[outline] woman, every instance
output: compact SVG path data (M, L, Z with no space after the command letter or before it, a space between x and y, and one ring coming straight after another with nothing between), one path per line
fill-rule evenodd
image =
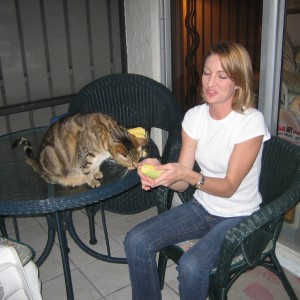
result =
M188 110L182 124L182 145L178 162L161 165L157 159L146 159L140 164L153 164L156 169L165 171L155 181L139 172L143 189L148 190L161 185L177 191L183 191L190 185L194 185L197 189L192 200L139 224L128 233L124 242L132 286L132 299L137 300L147 299L152 300L161 299L156 260L156 253L166 246L187 240L201 238L199 242L181 256L177 269L178 273L180 299L206 299L209 283L209 274L216 265L221 244L228 230L259 208L261 197L258 188L263 142L270 138L263 116L255 107L253 92L253 74L249 56L245 48L235 43L227 42L212 46L206 58L202 78L202 92L205 103ZM201 174L192 170L196 160L201 169Z

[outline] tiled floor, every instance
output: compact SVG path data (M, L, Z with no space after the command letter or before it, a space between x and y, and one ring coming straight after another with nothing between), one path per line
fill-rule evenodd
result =
M71 238L68 241L70 251L69 255L74 292L74 296L76 300L120 300L131 300L131 291L127 265L125 264L114 264L100 261L84 253L75 243ZM265 272L265 268L259 275L253 271L246 274L234 284L229 295L229 300L247 299L264 300L276 299L281 300L289 299L280 283L276 278ZM46 261L40 268L40 279L42 283L42 294L44 300L62 300L67 299L65 289L63 273L59 247L57 241L50 255ZM123 240L126 232L136 224L150 217L156 213L155 207L143 212L135 215L125 216L115 214L108 212L106 215L111 244L112 252L115 256L124 257L123 244ZM36 251L37 257L39 256L45 245L47 234L47 224L44 217L34 218L18 218L21 240L31 245ZM175 264L170 264L167 270L165 286L163 292L163 300L175 300L179 299L178 293ZM82 240L88 244L89 237L88 224L88 220L84 211L79 210L74 212L73 217L75 226L78 234ZM96 218L97 226L96 230L98 242L96 246L91 246L94 250L105 252L104 238L101 226L100 214L98 212ZM288 272L288 275L292 284L300 295L300 280ZM11 220L6 221L8 231L13 239L13 226ZM258 277L260 282L262 281L267 282L265 286L258 285ZM268 293L268 289L272 289L272 294Z

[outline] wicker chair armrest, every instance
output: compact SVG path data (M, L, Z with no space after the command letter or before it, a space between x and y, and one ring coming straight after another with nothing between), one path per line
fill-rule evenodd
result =
M177 162L178 160L180 150L181 146L181 133L178 131L168 132L168 137L162 154L162 158L161 160L162 164L165 164L171 162Z
M178 195L182 203L183 203L187 202L191 200L196 189L195 187L191 186L189 186L186 190L182 192L178 192Z
M171 205L172 205L172 201L174 193L175 192L170 189L169 188L160 186L156 189L157 197L157 207L158 213L161 213L169 209L170 209Z
M254 251L261 250L260 255L272 238L274 243L274 247L280 231L283 220L284 213L291 207L297 204L300 199L300 181L294 181L290 188L279 197L272 202L263 207L245 219L228 231L228 232L221 247L217 269L215 276L215 284L225 287L229 273L231 262L240 246L244 256L248 256L245 253L247 247L253 247L250 251ZM272 221L275 223L275 228L269 232L261 228ZM248 238L252 239L252 242L243 244ZM249 262L255 264L255 262ZM253 241L255 238L256 242Z

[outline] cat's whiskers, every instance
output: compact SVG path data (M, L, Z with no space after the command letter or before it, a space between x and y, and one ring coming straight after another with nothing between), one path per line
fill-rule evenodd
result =
M133 170L125 169L124 169L122 173L120 175L120 180L122 183L122 180Z
M114 174L120 178L121 180L121 181L133 170L130 170L124 167L120 166L117 162L112 159L107 159L106 162L107 166L110 167L110 174L114 175Z
M108 165L112 166L111 170L110 168L110 173L112 174L114 173L118 173L116 174L120 179L121 181L131 172L137 169L137 167L134 167L131 169L126 168L119 165L118 164L117 162L112 159L109 159L106 161Z

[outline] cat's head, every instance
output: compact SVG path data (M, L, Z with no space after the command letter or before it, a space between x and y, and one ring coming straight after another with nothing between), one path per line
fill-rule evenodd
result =
M131 170L137 168L139 161L143 158L147 156L148 148L148 142L149 142L148 138L139 138L134 135L130 134L126 129L121 127L120 130L115 130L111 131L112 143L109 150L111 154L113 159L119 164Z

